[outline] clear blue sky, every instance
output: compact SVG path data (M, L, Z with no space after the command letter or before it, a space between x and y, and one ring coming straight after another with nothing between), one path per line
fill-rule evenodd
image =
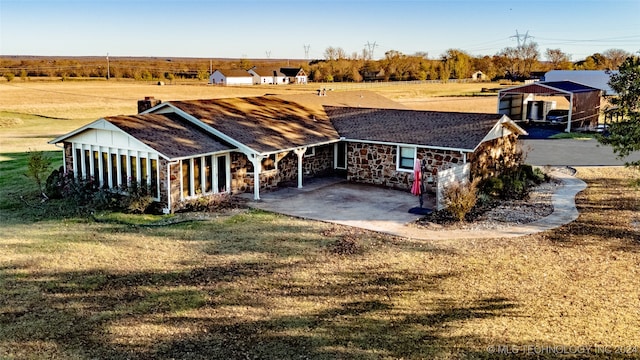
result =
M102 56L108 53L113 56L265 58L270 51L270 58L305 58L304 45L310 45L309 58L322 58L325 49L330 46L343 48L349 55L355 52L361 53L367 43L376 43L374 58L383 57L385 52L394 49L406 54L425 51L430 58L437 58L449 48L462 49L474 55L493 55L504 48L516 46L515 31L532 36L542 54L548 48L560 48L576 61L596 52L618 47L632 53L640 50L640 0L498 0L470 1L446 0L278 0L208 0L0 0L0 55L17 55Z

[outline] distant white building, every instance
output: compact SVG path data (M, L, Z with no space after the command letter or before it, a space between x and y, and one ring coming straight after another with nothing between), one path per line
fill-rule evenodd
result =
M209 83L215 85L253 85L253 76L248 72L244 70L240 69L229 69L227 70L216 70L210 75L209 79Z
M253 76L253 84L277 84L289 84L289 79L286 75L281 72L279 68L263 68L253 67L247 71Z
M543 81L547 82L570 81L580 84L599 89L603 91L603 95L613 95L617 94L609 87L610 75L607 71L601 70L553 70L545 73ZM610 71L611 74L617 74L619 71Z
M473 73L471 77L473 81L482 81L486 80L486 75L481 71L477 71Z

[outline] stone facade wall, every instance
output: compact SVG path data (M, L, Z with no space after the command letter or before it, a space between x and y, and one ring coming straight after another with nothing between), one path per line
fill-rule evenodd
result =
M284 184L293 186L294 181L297 187L298 167L298 156L292 151L277 154L278 161L276 170L265 171L260 174L260 191L268 191L274 189ZM236 193L253 192L254 181L253 166L251 162L244 153L235 152L231 154L231 165L232 193ZM331 175L333 168L333 145L317 146L314 156L303 157L303 178Z
M172 207L175 208L177 204L181 203L181 191L180 187L181 175L180 163L175 164L171 164L169 174L171 182L170 192L171 200ZM166 166L164 169L166 173ZM165 189L166 189L166 184L164 185Z
M348 154L347 158L348 164L347 180L355 182L371 184L394 188L398 189L409 190L413 183L414 178L413 171L397 170L397 155L398 147L394 145L371 144L365 143L349 143L347 148ZM438 150L423 148L418 148L417 153L417 159L426 159L429 171L435 176L440 169L446 169L458 163L462 163L465 157L461 152L442 150Z
M303 162L303 173L305 177L312 177L325 176L334 174L334 144L326 145L315 147L315 155L304 157Z
M63 142L64 151L65 171L65 172L69 173L73 173L74 172L73 159L73 147L72 143L68 142ZM75 173L74 176L76 175Z
M406 172L396 170L397 146L388 145L350 142L347 146L347 181L370 184L401 189L410 189L413 179L413 175L411 171Z
M503 171L516 165L523 159L522 149L520 148L517 135L513 134L507 136L495 139L481 144L477 150L469 156L468 161L472 164L471 171L472 178L478 177L483 179L497 175Z
M254 191L253 190L253 174L249 175L248 170L252 169L252 165L251 163L245 154L237 152L232 152L230 157L231 159L230 169L231 179L231 193L234 194Z

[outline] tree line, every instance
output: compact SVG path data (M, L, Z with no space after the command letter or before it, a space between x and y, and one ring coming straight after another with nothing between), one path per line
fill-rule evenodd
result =
M595 53L579 61L572 61L571 56L558 49L545 49L543 62L537 43L531 42L519 46L504 48L495 55L473 56L461 49L450 49L436 58L429 58L426 51L408 55L395 50L387 51L382 59L374 60L366 51L349 54L341 47L328 47L324 52L324 58L310 61L304 60L266 59L230 59L113 57L109 59L102 57L54 57L0 56L0 75L10 80L16 77L26 78L35 77L86 78L117 78L141 80L207 79L211 71L217 69L248 69L254 66L263 67L302 67L311 81L324 82L398 81L409 80L442 80L471 78L473 73L482 72L481 80L520 80L528 78L534 74L556 69L563 70L594 70L617 69L630 54L622 49L610 49L602 53Z

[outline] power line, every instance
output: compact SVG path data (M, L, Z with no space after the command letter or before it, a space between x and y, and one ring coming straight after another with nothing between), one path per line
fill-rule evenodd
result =
M310 44L305 44L307 45L303 45L305 54L305 59L309 59L309 54Z
M374 53L375 47L379 46L378 45L375 41L372 43L370 43L369 41L364 45L367 46L369 60L373 59L374 57Z
M525 47L527 39L534 38L531 36L529 36L529 31L527 30L525 34L520 34L519 35L518 30L516 30L516 35L509 37L512 38L517 38L518 48ZM521 42L521 37L522 39L522 45Z

